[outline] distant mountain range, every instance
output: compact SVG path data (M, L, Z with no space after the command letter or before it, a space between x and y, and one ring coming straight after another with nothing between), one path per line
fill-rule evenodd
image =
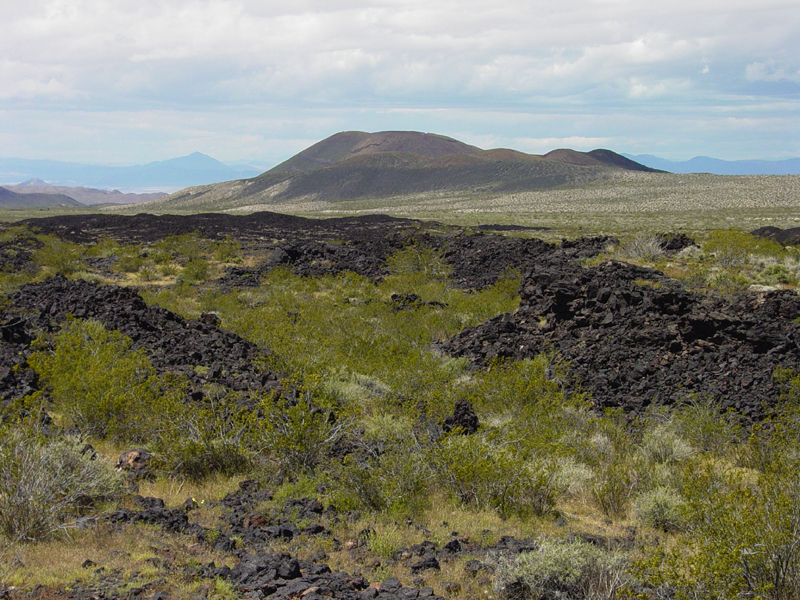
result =
M83 187L53 186L39 179L32 179L15 186L5 185L5 189L27 197L34 195L63 195L75 200L80 204L85 205L118 204L130 204L141 203L160 198L168 194L163 192L151 193L123 193L118 190L105 190Z
M464 193L471 194L504 193L582 184L611 177L621 170L653 172L654 170L609 150L582 152L565 149L555 150L544 155L528 154L509 149L484 150L445 136L411 131L395 131L372 133L350 131L336 134L317 143L270 170L254 178L189 188L152 202L153 207L163 209L220 210L293 201L335 201L435 193Z
M81 206L81 203L68 196L62 194L40 193L20 194L0 186L0 207L9 208L17 208L21 207L32 208L58 206Z
M723 175L800 175L800 158L793 158L773 161L761 160L741 160L729 161L702 156L698 156L686 161L673 161L646 154L634 155L623 153L623 156L654 169L683 174L694 173L709 173Z
M187 156L135 166L117 167L43 160L0 158L0 185L13 184L32 179L43 180L54 186L105 188L141 191L172 191L186 187L257 176L261 171L245 165L228 166L207 155L196 152Z

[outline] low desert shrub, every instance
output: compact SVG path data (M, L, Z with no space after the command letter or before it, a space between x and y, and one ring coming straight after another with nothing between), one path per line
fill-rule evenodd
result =
M110 465L86 448L83 441L74 437L42 438L25 430L0 430L0 533L9 541L29 541L43 539L69 526L77 517L101 503L115 500L122 492L122 479Z
M767 266L758 273L758 281L767 285L777 285L781 284L788 285L798 285L797 274L784 264L772 264Z
M217 241L213 246L213 256L215 260L225 263L232 263L241 262L241 255L242 247L239 241L229 236L225 236L222 240Z
M71 320L53 337L51 348L46 339L40 339L37 344L45 347L31 355L27 361L39 374L50 391L55 409L65 415L72 424L88 435L128 441L142 441L149 438L156 422L170 419L182 396L179 382L171 381L169 385L157 376L144 350L132 351L130 339L118 332L106 330L101 323L91 320Z
M50 235L40 235L36 237L44 244L33 252L33 261L40 265L53 274L60 274L66 276L70 276L74 273L85 268L84 259L86 249L80 245L74 244Z
M423 450L416 447L411 439L392 443L379 452L366 450L346 456L342 463L329 471L331 498L339 509L366 509L376 511L388 511L394 514L408 516L421 513L428 505L432 472Z
M558 486L557 469L550 461L533 457L525 459L511 446L504 444L495 444L479 435L466 436L454 434L447 437L431 450L431 459L437 482L464 504L482 510L494 510L502 515L521 514L544 515L552 510L561 491Z
M726 268L735 267L743 264L749 260L751 256L766 257L781 259L786 255L785 249L776 241L764 238L759 238L739 230L731 229L727 230L716 230L711 232L703 246L705 251L715 256L717 263Z
M676 598L734 598L745 597L775 600L790 600L800 596L800 485L794 472L790 477L767 476L755 481L739 472L711 467L696 471L687 478L682 491L685 502L683 513L685 531L669 551L659 550L649 565L651 583L673 588Z
M649 262L655 262L661 259L664 255L664 235L649 232L639 232L623 242L618 251L626 257L633 260Z
M719 401L709 397L689 397L687 401L673 410L671 422L674 432L691 446L699 451L720 455L725 454L732 445L743 438L743 429L738 415L733 411L724 411Z
M638 477L631 460L624 456L615 456L612 460L596 468L596 475L591 488L591 495L598 508L607 516L611 518L619 518L626 515L631 497L636 489Z
M201 481L218 474L229 476L245 472L253 466L251 440L257 419L253 412L238 405L234 394L218 396L210 395L200 402L179 405L172 410L169 420L161 421L155 426L151 436L151 447L155 456L154 465L173 477L195 481Z
M685 503L678 491L665 487L657 487L635 498L633 502L633 514L636 520L653 528L666 532L674 532L680 530L684 523L683 507Z
M173 257L186 261L190 261L200 259L212 249L213 243L211 240L201 237L197 231L188 233L166 237L152 244L151 252L157 253L162 252L167 253Z
M670 464L684 461L690 458L695 454L695 450L675 431L675 427L670 422L658 424L646 430L642 437L641 448L642 453L647 460L655 463Z
M138 273L146 264L146 259L136 254L134 255L126 255L120 256L114 266L117 271L123 273Z
M558 598L564 600L614 599L618 591L630 582L627 559L620 553L608 551L579 540L564 542L543 540L535 551L518 554L515 559L502 562L497 572L498 585L505 598L512 600L525 600L533 598Z
M202 258L197 258L189 261L178 275L178 281L190 284L195 284L205 281L209 276L209 265L208 261Z
M314 471L318 464L327 456L330 449L347 431L351 422L345 418L338 418L333 409L312 404L312 391L295 386L295 396L291 398L279 397L268 395L261 398L257 407L260 418L252 443L259 458L274 463L282 474L291 478Z

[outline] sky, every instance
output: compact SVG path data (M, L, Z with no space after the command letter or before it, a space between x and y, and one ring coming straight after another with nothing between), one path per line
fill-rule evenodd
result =
M444 134L484 148L507 147L538 154L563 146L583 151L598 148L684 160L700 154L725 159L780 159L800 155L800 4L798 0L355 0L25 0L0 0L0 156L128 166L202 152L222 161L271 166L339 130L415 130Z

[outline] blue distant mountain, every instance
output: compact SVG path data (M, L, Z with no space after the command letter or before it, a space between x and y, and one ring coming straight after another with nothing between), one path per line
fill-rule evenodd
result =
M260 174L260 170L244 165L228 166L202 153L196 152L187 156L135 166L116 167L44 160L0 158L0 184L12 184L35 178L47 181L52 185L138 190L175 190L190 186L203 185L238 179L253 177Z
M703 156L698 156L686 161L672 161L648 154L634 155L622 153L623 156L649 167L673 173L708 173L724 175L800 175L800 158L793 158L782 160L741 160L729 161Z

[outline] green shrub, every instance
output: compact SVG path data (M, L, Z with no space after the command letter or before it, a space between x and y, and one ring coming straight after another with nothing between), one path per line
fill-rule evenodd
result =
M596 470L596 476L591 489L593 500L600 510L609 517L614 518L623 517L627 512L629 501L636 488L638 476L627 456L615 456L612 460Z
M772 264L765 267L758 275L758 280L763 283L769 285L776 285L780 284L791 285L797 285L798 282L796 274L783 264Z
M58 274L69 276L76 272L84 269L85 265L83 260L86 250L81 246L60 239L54 236L36 236L45 244L34 251L33 256L34 262L44 267L53 274Z
M561 491L558 487L557 470L555 466L544 460L533 458L525 459L512 447L502 444L496 445L479 435L466 436L454 434L447 437L431 451L431 460L436 473L436 481L464 504L485 510L495 510L502 515L521 514L543 515L552 510Z
M782 258L786 255L786 251L778 242L764 238L758 238L739 230L731 229L729 230L716 230L711 232L703 246L705 251L715 256L717 263L726 268L734 267L744 264L752 256L776 258Z
M743 433L738 414L733 411L723 411L719 401L709 397L693 397L672 411L672 425L675 432L691 446L702 452L706 452L723 455L735 442L742 440Z
M200 236L199 232L193 232L179 235L169 236L158 241L152 245L152 251L157 252L165 252L175 258L179 258L188 261L193 261L201 258L212 248L212 242L209 240Z
M452 268L446 261L442 252L429 247L417 244L411 244L389 256L386 262L390 272L396 276L406 276L413 282L415 277L421 282L426 282L430 280L446 281L452 275Z
M351 424L346 418L338 418L332 409L312 405L312 391L294 388L301 393L299 398L288 399L271 395L262 397L258 404L258 411L261 418L255 431L253 443L259 457L275 464L281 473L292 478L312 472L328 453L333 444L345 434Z
M790 600L800 596L800 486L795 473L788 477L768 476L756 482L736 471L724 471L709 468L693 471L685 480L683 495L686 501L683 512L686 532L669 552L661 551L649 565L651 582L658 585L667 585L675 589L677 598L733 598L746 597L779 600Z
M18 540L28 541L43 539L69 526L77 517L97 504L117 499L122 491L122 479L109 464L89 452L83 452L84 441L68 437L44 439L28 432L7 429L0 432L0 532L10 542Z
M122 248L117 241L107 237L102 237L87 249L87 255L89 256L107 258L117 256L122 252Z
M152 281L158 279L158 273L153 267L144 266L140 268L137 274L137 278L141 281L147 282L148 281Z
M379 511L387 510L393 513L407 516L421 513L428 505L428 498L431 470L427 462L425 453L409 442L398 442L391 445L380 454L374 453L370 455L347 455L341 465L331 470L330 477L331 495L337 507L344 510L357 509L365 509Z
M158 272L164 277L170 277L175 275L179 273L180 269L175 265L171 263L163 263L158 266Z
M72 424L87 434L127 441L142 441L149 437L157 420L168 419L180 402L181 390L177 385L167 386L157 376L144 350L131 351L131 340L117 331L108 331L99 322L90 320L70 320L53 338L52 349L37 351L28 358L28 363L38 372L50 391L55 408L69 418ZM45 340L39 340L38 345L46 345Z
M504 561L497 572L498 585L509 600L526 600L536 598L558 598L564 600L586 600L602 598L613 599L620 589L629 584L631 579L628 573L628 560L620 553L607 551L579 540L564 542L543 540L536 551L518 554L513 560Z
M565 366L556 362L549 354L540 354L534 358L515 361L496 360L487 371L475 375L476 385L470 392L469 398L478 411L492 411L500 407L505 411L514 411L519 417L532 410L539 416L544 412L567 405L577 406L583 404L583 395L575 395L567 399L563 392L568 376Z
M184 266L178 277L178 280L186 283L193 284L207 280L209 275L209 264L207 260L201 258L197 258L190 261Z
M225 236L223 239L216 242L213 247L213 255L215 260L226 263L237 262L241 262L241 253L242 247L239 241L229 236Z
M116 270L122 273L136 273L140 271L146 262L143 257L136 255L124 255L118 259L115 265Z
M215 393L207 393L202 400L189 403L182 403L174 407L168 419L160 419L151 432L150 445L154 455L154 465L173 477L195 481L201 481L218 474L230 476L245 472L253 466L251 441L257 417L254 412L239 405L238 396L222 389Z

